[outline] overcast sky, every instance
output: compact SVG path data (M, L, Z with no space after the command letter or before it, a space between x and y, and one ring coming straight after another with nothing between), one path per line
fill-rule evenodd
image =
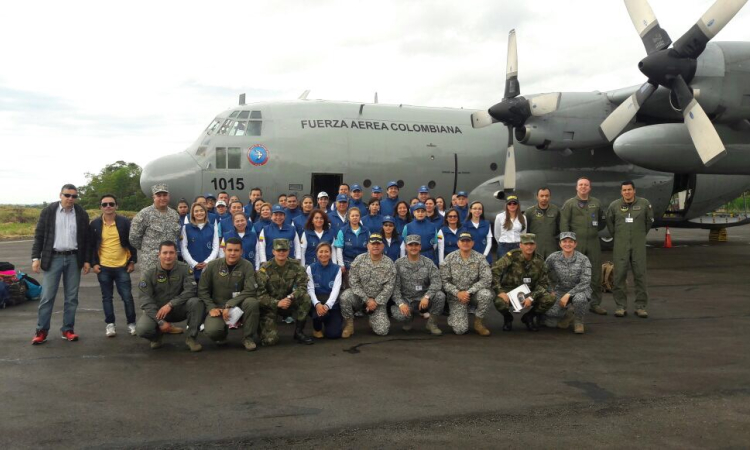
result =
M296 99L306 88L311 90L309 98L371 102L377 90L380 103L473 108L487 108L502 98L508 30L517 29L521 91L526 94L556 91L605 91L644 82L636 64L646 54L621 0L447 1L242 1L207 2L177 1L84 2L72 1L5 2L0 37L3 49L0 73L0 131L2 151L0 203L32 203L55 200L62 183L85 184L85 172L96 172L120 159L142 165L160 156L185 150L217 113L236 104L239 93L247 93L247 101ZM698 0L650 0L656 16L674 41L694 23L714 1ZM715 40L750 41L750 7L745 7Z

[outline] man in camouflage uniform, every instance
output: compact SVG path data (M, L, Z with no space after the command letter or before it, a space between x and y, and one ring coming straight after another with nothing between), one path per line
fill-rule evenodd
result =
M473 250L473 239L471 234L467 232L460 232L458 244L459 250L446 256L440 268L440 272L444 290L447 296L450 312L448 323L456 334L460 335L466 333L469 327L468 315L470 306L476 308L473 328L480 336L490 336L490 331L483 325L482 320L486 313L494 295L490 289L492 276L489 265L484 255Z
M129 238L131 245L139 251L139 266L142 274L157 265L159 249L159 244L164 241L179 242L180 232L179 214L168 206L170 198L167 184L156 184L151 188L154 203L138 212L132 221L130 231Z
M586 312L591 294L590 280L591 276L591 265L587 257L576 250L576 235L572 232L561 232L560 237L560 244L562 251L555 252L547 258L546 263L550 280L552 284L552 291L556 298L554 305L545 313L545 324L549 327L557 326L562 329L568 329L570 321L574 319L574 330L576 334L584 334L583 320Z
M526 233L520 236L520 248L512 250L495 262L492 268L492 277L493 289L497 295L494 299L495 308L504 316L504 331L511 331L513 318L509 309L510 301L507 293L523 284L527 285L531 292L523 301L524 308L530 308L522 317L522 321L529 331L538 331L538 325L535 319L547 311L555 303L555 298L549 291L549 279L545 262L536 252L535 234Z
M589 195L591 191L591 184L589 178L582 177L577 180L577 196L566 201L561 210L560 223L560 232L571 231L577 234L577 250L589 258L592 268L592 275L591 284L592 294L590 306L590 311L602 315L606 315L607 311L601 307L602 296L601 279L601 250L599 236L599 231L605 227L606 218L604 209L598 199Z
M528 233L535 234L537 245L536 252L544 259L554 252L559 250L557 237L559 233L560 223L560 211L558 207L550 202L551 194L550 189L546 187L538 188L537 195L537 199L538 203L528 208L525 212Z
M421 255L421 237L417 235L410 235L405 238L407 255L395 261L396 276L392 300L396 304L390 308L393 318L400 322L406 322L403 328L406 332L411 330L414 315L422 313L429 313L426 329L433 335L443 335L437 324L437 319L443 311L445 300L445 294L441 291L442 283L439 270L429 258Z
M162 346L163 335L172 329L172 322L179 322L187 319L189 327L186 342L190 350L196 352L202 349L201 345L196 340L205 311L204 305L197 296L195 279L192 271L186 263L177 261L177 245L171 241L166 241L160 244L158 256L159 260L157 266L145 271L139 283L139 298L144 314L136 321L136 334L140 337L147 339L151 342L151 348L156 349Z
M633 181L624 181L621 186L621 192L622 198L611 203L607 211L606 220L608 230L614 238L613 258L614 262L614 276L613 297L617 307L615 314L616 318L626 316L627 300L627 289L626 282L628 266L632 267L636 293L635 306L635 312L638 317L647 318L648 293L646 287L646 237L654 221L653 211L650 202L644 198L637 197Z
M259 310L260 298L264 292L252 263L242 257L242 242L237 236L226 240L224 251L225 257L216 259L208 263L201 275L198 288L198 295L205 305L208 314L204 323L206 335L218 345L225 345L228 333L228 327L226 322L229 318L232 308L239 307L242 311L243 345L247 351L254 351L256 347L257 333L260 314Z
M273 259L262 264L261 268L258 273L258 280L264 290L264 294L261 298L261 336L263 345L276 345L279 340L276 322L278 315L287 316L293 316L296 320L294 338L299 344L313 345L312 339L304 333L304 328L313 303L307 291L308 276L305 269L298 260L289 258L290 243L288 239L273 239Z
M387 312L387 303L393 294L396 275L396 269L392 260L383 254L384 245L382 236L377 233L372 233L369 238L367 247L369 252L357 256L350 266L349 277L350 288L345 291L340 297L341 313L346 322L341 338L350 338L354 332L354 311L363 311L369 315L369 323L374 333L381 336L388 335L390 324Z

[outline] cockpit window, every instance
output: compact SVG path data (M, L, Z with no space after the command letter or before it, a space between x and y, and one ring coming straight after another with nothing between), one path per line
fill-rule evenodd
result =
M232 128L229 133L230 136L241 136L245 135L245 131L247 124L247 122L242 121L238 121L234 123Z
M201 156L205 156L207 148L208 147L202 146L200 146L196 151L196 156L203 157Z
M231 127L233 121L230 119L226 119L220 128L217 134L221 135L225 135Z
M217 147L216 150L216 169L226 169L226 148L224 147Z
M250 112L251 111L246 110L245 111L241 111L239 115L238 114L238 119L244 119L244 120L248 119Z
M213 133L221 123L221 119L217 119L219 118L213 120L211 124L207 127L206 132L209 135Z
M261 134L262 125L262 121L258 120L252 120L248 122L247 126L246 135L251 136L260 136Z
M241 147L231 147L227 148L223 147L217 147L215 155L215 165L216 169L240 169L243 155Z
M240 112L238 109L237 111L233 111L230 115L229 117L232 118L236 118Z
M262 119L262 115L261 111L252 111L250 117L252 119Z

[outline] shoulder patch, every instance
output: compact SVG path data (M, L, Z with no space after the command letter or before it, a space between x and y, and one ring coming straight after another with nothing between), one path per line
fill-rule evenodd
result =
M146 288L147 286L147 285L146 281L142 281L144 280L140 281L139 286L141 288Z

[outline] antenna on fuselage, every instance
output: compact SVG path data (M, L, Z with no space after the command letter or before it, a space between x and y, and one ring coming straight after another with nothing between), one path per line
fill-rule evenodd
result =
M374 99L374 103L377 104L378 104L378 94L379 93L375 92Z
M244 93L239 95L239 105L245 105L246 103L246 94Z
M310 92L310 90L305 90L299 97L298 99L301 100L306 100L308 95Z

